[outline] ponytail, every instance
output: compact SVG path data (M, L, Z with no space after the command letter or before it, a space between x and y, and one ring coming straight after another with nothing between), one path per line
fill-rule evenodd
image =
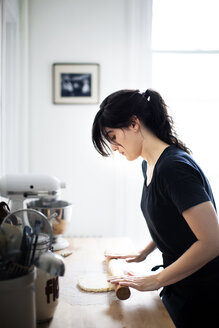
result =
M151 111L151 120L148 120L148 114L143 122L157 137L168 144L173 145L183 150L189 154L191 154L191 150L179 139L174 127L174 122L172 117L168 113L167 106L163 99L159 93L151 89L147 89L143 94L146 99L147 103L147 107L148 112Z

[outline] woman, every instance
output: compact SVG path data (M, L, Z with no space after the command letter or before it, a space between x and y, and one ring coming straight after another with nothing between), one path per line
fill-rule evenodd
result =
M110 282L134 288L140 291L153 291L163 287L161 294L162 300L177 328L211 327L211 322L217 325L218 320L217 313L219 309L219 229L216 211L216 207L210 185L202 170L190 155L190 150L178 139L173 127L173 122L167 111L166 105L159 93L149 89L142 94L137 90L121 90L110 95L103 101L93 123L92 136L93 143L97 151L103 156L110 156L110 150L119 152L131 161L137 159L140 155L143 159L142 168L144 176L144 182L141 203L141 208L153 240L136 257L124 256L129 261L142 261L157 247L162 252L164 269L156 274L148 276L134 276L110 277Z

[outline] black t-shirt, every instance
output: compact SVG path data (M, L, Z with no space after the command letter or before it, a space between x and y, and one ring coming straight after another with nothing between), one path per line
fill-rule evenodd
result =
M141 208L152 237L157 246L163 254L164 262L165 266L169 265L181 256L197 239L182 215L183 211L191 207L207 201L211 201L216 210L215 202L209 182L201 169L190 155L175 146L171 145L165 149L159 158L155 166L150 184L147 187L147 177L146 179L147 164L144 160L142 164L143 173L145 178L142 195L141 204ZM218 258L210 262L217 262L217 268L219 269Z

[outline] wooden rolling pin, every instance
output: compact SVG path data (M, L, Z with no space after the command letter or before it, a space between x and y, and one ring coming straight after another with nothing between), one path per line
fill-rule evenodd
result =
M110 275L115 276L123 276L124 274L123 270L122 265L124 261L123 259L111 259L107 258L106 261L106 262L108 269ZM125 300L129 298L131 294L129 287L118 285L120 284L113 284L115 289L116 295L120 300Z

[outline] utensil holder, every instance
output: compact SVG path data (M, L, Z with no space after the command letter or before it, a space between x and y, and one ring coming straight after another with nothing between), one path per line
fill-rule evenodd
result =
M36 328L36 307L35 290L36 268L34 268L31 272L18 278L0 281L0 328L13 328L17 327L28 328Z
M39 269L37 269L36 288L36 315L37 323L41 323L49 321L53 318L54 313L58 304L59 292L59 277L56 277L49 274Z

